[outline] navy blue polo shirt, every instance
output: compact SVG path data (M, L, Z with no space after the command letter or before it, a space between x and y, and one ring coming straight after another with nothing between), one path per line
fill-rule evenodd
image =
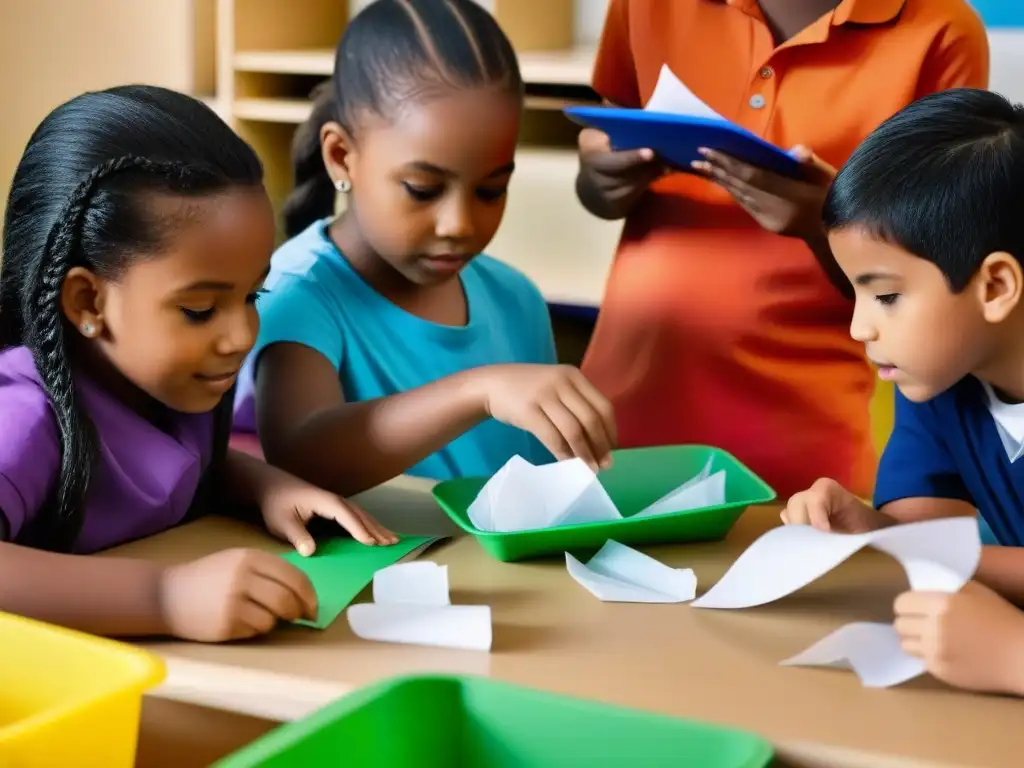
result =
M876 482L875 507L906 498L925 497L963 500L974 505L999 545L1024 546L1024 459L1011 461L989 408L988 396L981 382L970 375L948 390L925 403L913 403L896 391L894 429L881 458Z

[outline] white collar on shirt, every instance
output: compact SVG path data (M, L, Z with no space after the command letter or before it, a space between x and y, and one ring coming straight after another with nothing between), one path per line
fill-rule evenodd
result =
M995 422L1004 447L1011 462L1015 462L1024 455L1024 403L1012 404L1000 400L993 388L988 383L982 382L984 388L988 398L988 408Z

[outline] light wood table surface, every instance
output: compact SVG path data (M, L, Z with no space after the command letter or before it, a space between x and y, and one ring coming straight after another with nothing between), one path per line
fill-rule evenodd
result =
M794 765L877 766L1010 766L1024 764L1024 701L956 692L928 677L889 690L864 689L852 672L779 667L778 662L813 643L843 623L856 620L891 621L891 601L907 584L897 563L873 551L864 552L800 592L766 607L737 611L696 610L684 605L611 604L599 601L568 577L563 558L509 565L489 558L473 538L459 537L437 544L423 556L448 566L453 603L492 605L495 641L490 654L368 642L354 637L343 617L325 631L285 626L259 641L224 645L206 645L169 641L143 643L166 658L170 676L155 696L275 721L298 718L357 687L394 675L429 672L484 675L525 686L668 714L738 726L767 736ZM232 545L284 550L257 530L231 521L212 517L114 551L118 554L179 563ZM675 567L693 567L701 592L711 586L750 543L779 520L775 509L751 508L722 543L646 548L649 553ZM438 512L418 488L392 488L363 502L382 518L388 509L418 516L420 533L438 526Z

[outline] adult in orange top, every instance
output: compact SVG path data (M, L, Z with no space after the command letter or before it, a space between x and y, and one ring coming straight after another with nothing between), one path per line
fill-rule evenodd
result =
M711 109L780 147L797 149L808 166L807 183L789 181L712 152L686 173L667 172L649 150L611 151L605 135L589 129L580 134L581 167L576 186L582 203L597 216L626 222L583 371L615 405L622 447L693 442L713 445L734 453L786 497L823 476L833 477L860 494L869 495L876 466L868 410L875 379L860 345L848 336L853 306L821 232L820 209L830 178L867 134L903 106L930 92L958 86L987 87L989 65L986 33L980 20L963 0L611 0L594 71L594 89L611 104L641 108L651 96L664 64Z

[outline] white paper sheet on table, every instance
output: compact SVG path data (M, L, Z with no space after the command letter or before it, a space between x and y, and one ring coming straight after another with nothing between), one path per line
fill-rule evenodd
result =
M558 526L613 521L623 519L621 514L593 471L580 458L537 466L516 455L500 469L483 487L468 509L469 520L478 530L502 532L532 530ZM644 517L720 505L725 502L726 475L724 470L711 474L713 456L698 475L688 480L634 516Z
M963 517L909 523L863 534L847 535L822 532L807 526L786 526L769 531L746 550L720 581L692 605L699 608L739 608L761 605L788 595L828 572L867 545L893 556L903 566L912 590L956 592L974 575L981 557L981 542L976 519ZM822 666L852 669L866 687L887 687L905 682L925 672L924 662L902 650L897 633L891 624L860 622L845 625L781 664L788 666Z
M373 588L374 603L354 604L347 609L349 625L356 636L368 640L436 646L466 650L489 650L492 644L492 624L490 607L483 605L451 605L446 567L425 560L395 565L380 570L374 575Z
M697 96L684 84L678 78L667 65L663 64L654 90L644 109L649 111L725 120L716 112Z
M691 604L699 608L743 608L763 605L795 592L828 572L867 545L886 552L898 560L906 572L912 589L955 591L974 575L982 548L975 518L962 517L909 523L860 534L840 534L821 531L806 525L782 526L768 531L744 551L718 583Z
M903 651L898 634L891 624L864 622L855 622L843 626L795 656L780 662L784 666L828 667L853 670L865 687L879 688L897 685L925 673L925 666L922 660Z
M572 578L601 600L608 602L678 603L692 600L696 591L696 578L692 569L674 569L638 551L610 539L585 565L567 551L566 556L567 569Z

